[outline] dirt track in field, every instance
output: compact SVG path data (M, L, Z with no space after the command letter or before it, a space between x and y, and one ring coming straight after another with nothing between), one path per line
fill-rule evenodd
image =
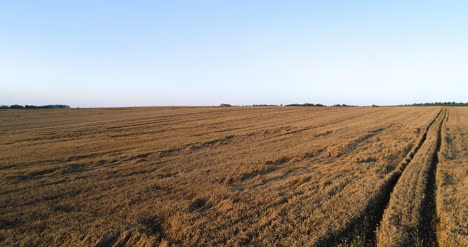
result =
M445 167L447 153L458 153L463 144L451 147L445 136L464 138L449 121L467 115L463 111L438 107L207 107L150 107L143 108L76 109L0 111L0 243L9 246L41 245L110 246L159 245L194 246L240 246L251 245L305 246L358 245L397 246L402 243L436 244L442 232L446 242L456 241L436 223L440 216L449 223L453 214L440 200L452 200L464 207L464 203L446 196L447 186L440 183L439 176L448 176L452 168ZM454 186L463 194L463 178ZM407 235L395 229L406 229ZM449 229L458 229L447 222Z
M389 202L383 215L377 234L378 246L437 246L434 222L436 217L435 208L435 173L438 160L438 154L440 150L441 136L441 130L447 115L446 109L442 109L437 116L427 127L420 141L413 151L405 161L407 162L401 168L402 171L389 198Z

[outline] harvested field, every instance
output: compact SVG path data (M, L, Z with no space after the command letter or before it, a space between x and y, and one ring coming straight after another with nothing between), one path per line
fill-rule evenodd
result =
M385 211L384 216L377 234L379 246L433 246L437 244L432 226L435 217L434 206L434 183L435 169L438 162L437 156L440 149L440 132L444 121L448 112L444 109L430 125L427 130L427 135L413 157L406 166L391 195L390 201Z
M144 108L21 110L0 111L0 244L4 246L135 246L252 246L320 246L359 245L400 246L409 244L459 246L467 243L467 162L468 108L410 107L150 107Z
M440 246L468 246L468 200L467 196L468 192L468 108L450 108L450 113L447 118L446 125L442 127L441 151L439 154L439 162L436 175L437 187L436 205L439 224L437 224L437 238Z

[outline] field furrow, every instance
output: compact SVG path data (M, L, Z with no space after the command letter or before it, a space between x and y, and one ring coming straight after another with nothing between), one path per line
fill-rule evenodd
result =
M436 207L438 223L436 226L437 238L439 246L455 247L458 246L468 246L468 199L467 195L468 187L468 182L467 178L468 172L468 143L467 139L468 131L468 113L467 108L450 108L449 115L447 115L446 125L442 129L441 151L438 156L439 162L437 167L436 180L437 189L436 198Z
M444 109L441 112L429 127L427 131L427 135L421 145L407 165L390 196L390 200L377 231L377 246L434 246L437 244L434 227L435 221L435 171L438 161L438 153L440 149L441 137L441 130L448 111Z
M406 167L411 163L416 154L425 142L429 131L444 112L441 110L435 117L424 129L419 139L414 147L408 152L403 160L399 163L397 168L393 172L389 173L383 182L379 184L376 184L377 192L372 197L368 198L367 204L360 216L340 233L339 237L335 237L335 242L323 241L329 245L358 245L375 246L377 240L376 231L384 215L384 211L388 206L391 196L395 186L399 180Z
M205 246L301 246L370 245L382 243L381 236L397 239L406 237L394 228L396 223L410 230L427 221L418 216L426 208L420 205L433 200L426 197L435 189L431 180L441 123L447 111L438 107L256 107L157 107L144 108L1 111L0 116L7 121L0 124L0 244L7 246L64 246L127 246L142 245ZM447 221L459 221L448 207L437 204L437 213ZM437 201L453 200L447 193L454 188L444 184L439 186ZM442 140L442 151L447 154L448 141ZM439 176L450 176L448 166ZM454 227L441 232L453 232Z

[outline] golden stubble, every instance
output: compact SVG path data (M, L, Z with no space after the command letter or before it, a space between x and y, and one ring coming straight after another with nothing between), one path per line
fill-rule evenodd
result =
M35 245L50 246L66 245L97 246L172 246L240 246L248 245L307 246L354 243L366 226L368 215L384 199L396 172L419 140L423 131L439 111L439 107L362 107L356 108L320 107L149 107L145 108L132 108L0 111L0 241L7 246ZM450 215L451 210L437 208Z

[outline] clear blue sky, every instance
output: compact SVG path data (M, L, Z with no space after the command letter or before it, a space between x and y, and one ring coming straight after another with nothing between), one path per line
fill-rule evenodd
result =
M52 1L18 1L3 1L0 7L0 104L67 104L80 107L162 105L217 105L221 103L241 104L322 103L327 104L342 103L363 105L372 104L397 104L432 101L468 101L468 1L244 1L202 0L180 1L104 1L100 0Z

